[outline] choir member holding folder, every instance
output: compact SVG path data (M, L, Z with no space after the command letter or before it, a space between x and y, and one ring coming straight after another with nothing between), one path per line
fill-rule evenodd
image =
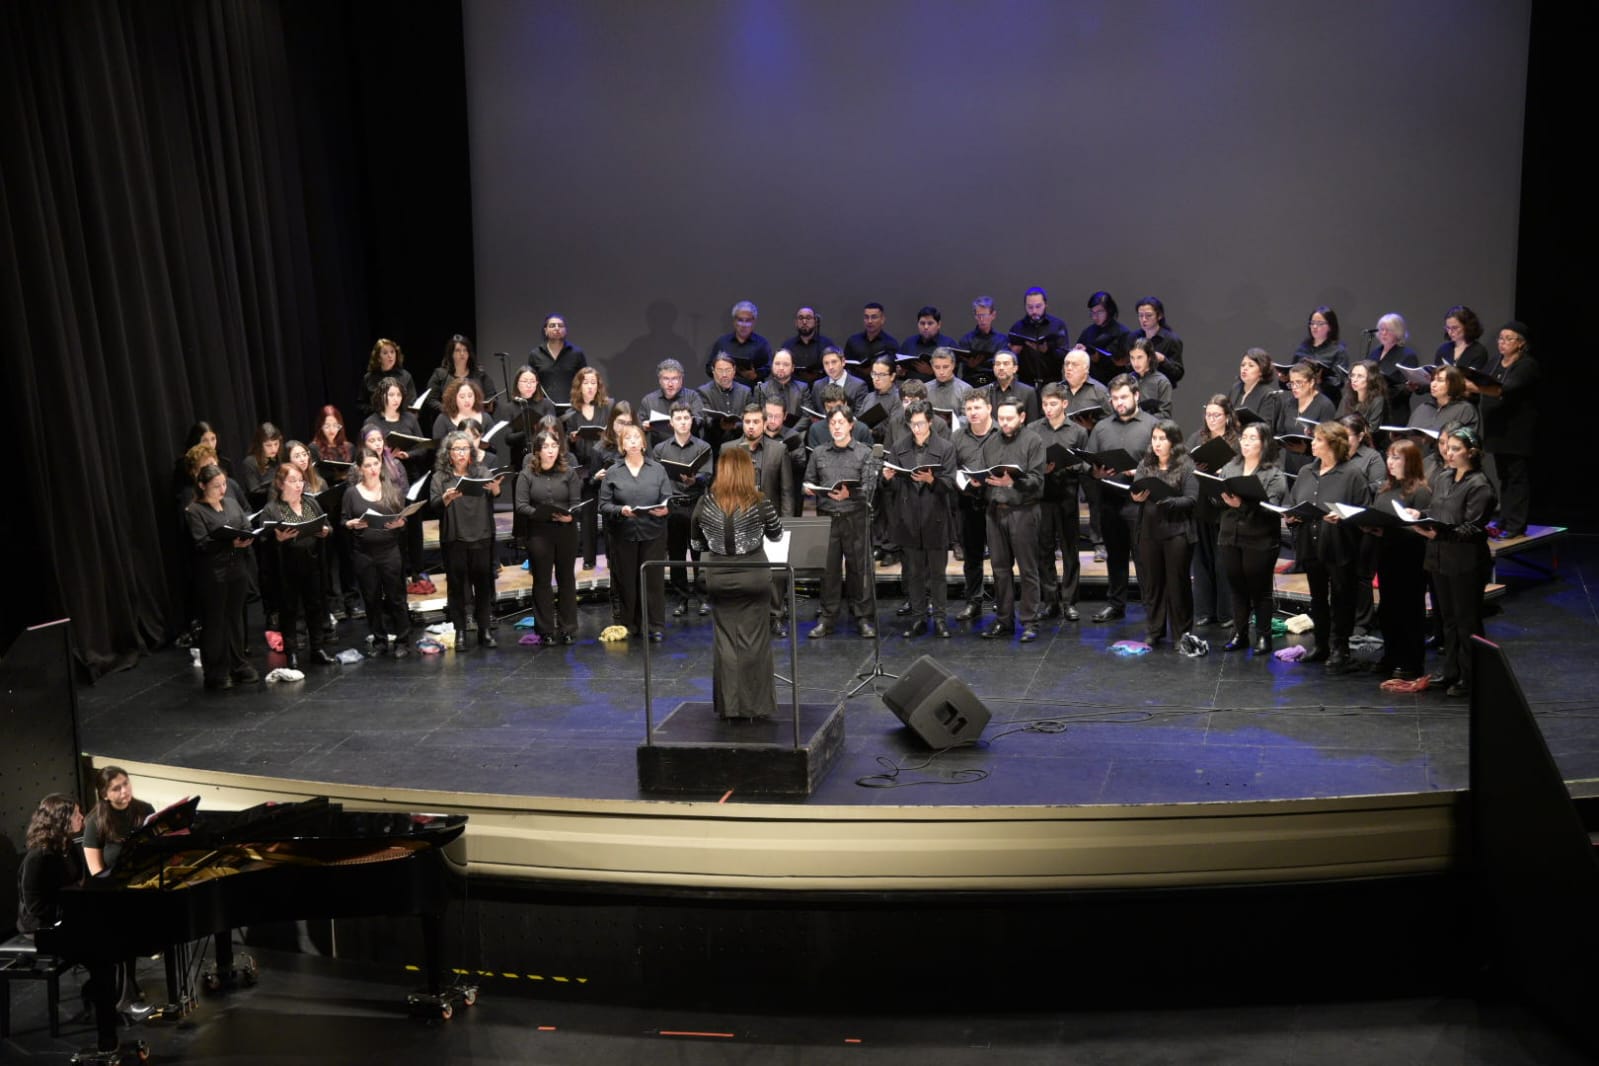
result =
M1139 557L1138 573L1146 617L1146 643L1158 645L1168 632L1174 643L1192 630L1193 616L1192 589L1189 578L1193 548L1197 535L1195 518L1198 490L1194 464L1188 454L1179 425L1168 419L1158 423L1151 435L1149 449L1138 466L1129 499L1140 507L1137 541Z
M640 608L640 565L645 561L666 559L666 518L674 490L664 467L646 454L644 429L630 423L617 429L622 458L605 472L599 498L607 529L607 553L612 585L617 592L620 615L632 636L647 629L650 641L664 640L664 572L660 567L649 568L646 578L648 596L647 619Z
M290 669L299 669L297 621L304 619L312 663L330 664L336 661L325 650L323 567L324 543L333 530L316 498L305 494L305 479L295 465L280 466L274 481L275 497L262 514L262 520L271 524L267 535L276 549L279 586L279 617L284 649Z
M1386 677L1414 682L1424 673L1424 637L1426 629L1426 584L1423 572L1426 540L1396 523L1391 525L1367 525L1361 531L1376 544L1376 567L1380 592L1377 613L1384 644L1378 672ZM1418 513L1430 507L1432 495L1425 479L1421 449L1410 439L1392 441L1386 452L1386 478L1372 508L1380 513L1394 512L1395 505Z
M1232 635L1223 647L1230 652L1249 647L1249 622L1252 614L1257 631L1252 651L1259 656L1272 651L1273 575L1280 544L1281 517L1262 504L1280 505L1289 488L1285 474L1275 464L1276 445L1264 423L1256 422L1242 428L1238 440L1239 455L1221 467L1216 476L1221 484L1206 481L1206 491L1218 492L1223 507L1217 539L1219 556L1231 596Z
M609 422L612 406L597 370L585 365L573 377L570 393L570 409L564 417L570 450L584 473L583 498L590 502L579 513L578 523L583 570L593 571L597 565L598 501L599 481L592 476L607 465L601 462L599 455L600 442Z
M356 399L356 410L364 417L371 416L382 409L377 395L382 391L382 382L386 379L393 379L402 389L402 402L408 405L416 399L416 387L413 377L403 366L403 353L397 343L385 338L379 338L372 348L360 391Z
M390 654L390 634L394 637L392 652L397 659L408 655L410 626L401 543L410 525L420 526L418 503L407 507L404 493L405 483L392 477L398 463L383 456L380 431L370 426L368 440L379 441L379 448L363 448L357 470L359 478L343 496L342 520L353 541L356 576L365 605L367 623L372 640L371 655Z
M1243 419L1243 412L1247 411L1270 426L1275 425L1278 404L1283 399L1269 353L1261 348L1255 347L1247 350L1241 359L1238 378L1230 390L1229 397L1233 410Z
M884 463L882 476L889 495L890 534L902 552L906 590L912 620L903 634L908 638L925 635L929 630L942 639L950 636L946 623L947 595L946 564L951 537L956 465L954 444L933 434L931 405L925 400L914 400L907 410L910 433L896 444Z
M428 425L442 410L443 396L448 385L470 380L476 387L480 402L493 394L486 375L478 364L471 342L463 335L453 335L448 342L440 366L433 371L425 387L421 422Z
M1469 638L1483 634L1483 594L1493 566L1486 528L1498 505L1495 491L1481 468L1482 444L1476 429L1458 426L1442 434L1444 465L1431 480L1432 499L1429 515L1438 525L1418 527L1417 532L1429 539L1424 566L1432 578L1443 629L1443 662L1440 673L1428 680L1445 687L1450 697L1467 697L1473 679Z
M545 419L554 419L558 417L556 406L543 389L538 373L532 367L524 366L515 371L509 396L499 409L506 416L507 428L501 431L506 441L504 453L509 456L509 465L514 469L520 469L529 450L533 436L538 433Z
M249 529L244 508L228 494L228 477L218 465L203 466L195 477L196 497L185 509L185 523L195 555L195 584L202 617L201 664L207 689L230 688L234 682L252 683L260 679L245 657L244 603L248 585L248 549L257 534Z
M410 460L412 451L423 452L432 447L432 439L425 436L415 414L406 405L404 388L397 378L387 377L380 380L371 397L373 412L366 420L366 426L378 426L384 433L386 447L402 462Z
M1317 390L1318 364L1312 361L1296 362L1288 372L1290 397L1279 400L1273 433L1287 453L1284 457L1285 470L1292 476L1312 461L1308 455L1313 426L1335 419L1335 404Z
M494 585L492 560L495 529L491 498L500 494L501 482L475 457L473 444L466 432L454 431L444 436L431 480L430 493L433 509L440 517L439 538L446 565L447 581L447 612L455 630L455 652L465 651L466 604L469 594L473 600L478 631L478 647L491 648L497 646L492 632Z
M528 547L535 620L540 635L546 642L571 644L577 624L575 565L577 548L576 513L592 505L584 499L583 474L571 464L558 433L547 431L536 434L515 486L515 511L520 533Z
M414 500L416 494L410 491L413 483L405 463L388 444L392 438L384 433L379 423L370 422L363 427L361 443L365 449L373 451L382 458L382 473L385 481L393 484L397 490L404 494L408 502ZM423 525L429 500L424 497L400 534L402 574L406 579L420 574L423 549ZM424 470L415 483L417 490L421 489L420 481L430 476ZM361 480L358 469L352 472L352 481ZM358 585L361 579L357 573Z
M1193 560L1193 582L1195 627L1204 627L1230 618L1228 597L1217 553L1221 508L1215 505L1213 493L1201 491L1195 513L1196 538ZM1236 456L1240 427L1226 395L1214 394L1204 406L1204 426L1188 440L1188 450L1197 472L1213 474Z
M1301 469L1294 483L1290 503L1304 506L1299 514L1287 513L1284 518L1296 529L1296 558L1300 561L1309 583L1315 646L1302 662L1324 662L1329 672L1346 672L1352 665L1348 648L1355 612L1354 590L1357 549L1354 530L1342 522L1335 505L1340 503L1364 507L1371 498L1371 487L1364 472L1349 461L1355 447L1348 429L1335 421L1325 421L1314 429L1311 450L1314 461Z

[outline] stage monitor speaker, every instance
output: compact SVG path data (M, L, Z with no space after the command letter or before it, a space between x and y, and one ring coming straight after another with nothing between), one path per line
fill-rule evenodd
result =
M914 662L900 679L883 694L884 701L908 729L932 749L943 749L976 741L990 720L992 714L966 684L930 656L923 656Z

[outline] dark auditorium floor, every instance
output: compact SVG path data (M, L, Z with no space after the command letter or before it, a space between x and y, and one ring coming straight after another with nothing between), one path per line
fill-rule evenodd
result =
M1573 1066L1590 1061L1580 1048L1517 1005L1456 997L1177 1009L950 1015L767 1014L598 1005L559 995L491 994L447 1022L417 1022L403 1016L403 997L413 982L377 966L266 952L258 986L201 1002L197 1011L176 1025L157 1023L122 1032L124 1041L146 1040L156 1062L201 1066L247 1063L319 1063L427 1066L443 1062L471 1066L507 1063L631 1066L662 1063L756 1066L839 1062L946 1066L1084 1063L1226 1063L1232 1066L1327 1064L1448 1064L1452 1066ZM0 1043L0 1062L54 1063L93 1041L92 1025L64 1019L61 1038L48 1037L42 986L28 982L14 999L13 1035ZM159 964L144 960L139 973L148 993L160 990ZM68 976L63 991L68 1016L75 1010L78 976Z
M1320 668L1220 653L1224 633L1211 628L1212 653L1192 660L1164 647L1143 658L1118 658L1109 645L1142 636L1142 609L1133 604L1126 622L1105 626L1085 621L1098 604L1087 599L1083 623L1050 623L1036 644L979 640L959 625L954 640L901 639L891 594L882 600L884 666L898 674L917 656L930 653L968 683L995 713L981 747L950 751L923 766L930 754L870 692L848 701L846 752L808 802L820 804L1071 804L1262 799L1462 788L1467 781L1466 703L1437 694L1390 696L1368 672L1328 678ZM643 739L643 656L638 643L601 644L594 638L609 616L602 602L582 607L581 641L572 647L523 647L508 618L496 650L308 669L305 681L207 693L186 651L170 648L80 691L81 737L87 752L118 758L319 781L587 798L637 798L635 748ZM1488 621L1488 635L1505 646L1564 777L1580 792L1599 779L1599 537L1570 536L1559 544L1557 578L1501 558L1499 576L1512 587ZM672 620L653 658L657 721L682 700L710 700L710 620ZM873 650L848 627L824 641L800 640L801 700L836 705ZM884 770L880 760L906 767L895 783L946 787L867 788L856 781ZM345 623L335 648L356 646L364 623ZM951 772L984 769L983 779L953 784ZM1065 725L1062 732L1029 728L1044 719ZM816 601L800 600L800 616L808 621ZM778 645L778 670L786 673L787 645ZM267 666L257 631L256 665Z

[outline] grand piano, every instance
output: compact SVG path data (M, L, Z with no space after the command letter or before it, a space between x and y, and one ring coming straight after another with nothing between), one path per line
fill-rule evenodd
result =
M441 967L442 919L449 895L449 877L442 849L463 833L467 817L391 812L356 812L322 798L292 803L264 804L238 812L199 812L196 798L165 808L126 840L117 864L105 874L61 893L61 922L36 934L39 951L85 964L90 972L97 1023L97 1047L74 1058L81 1063L118 1062L127 1054L118 1044L115 968L121 961L158 952L166 954L169 999L179 1005L192 1000L176 950L192 941L215 937L215 967L209 984L254 971L234 966L231 930L241 926L290 920L369 916L419 916L422 922L427 988L407 998L412 1014L449 1018L454 1008L475 1001L476 988L447 983ZM130 1051L141 1061L149 1056L142 1041Z

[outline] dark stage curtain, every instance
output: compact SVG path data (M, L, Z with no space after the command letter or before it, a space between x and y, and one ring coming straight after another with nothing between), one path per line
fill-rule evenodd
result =
M465 187L465 123L459 4L342 4L150 2L123 3L14 2L0 6L0 235L11 269L0 275L0 350L5 352L9 425L22 446L1 528L9 569L21 572L5 596L5 639L20 625L66 614L74 619L80 659L92 676L127 663L180 628L188 557L182 550L171 476L184 431L199 418L218 427L221 454L237 464L258 421L270 418L292 435L307 433L316 407L333 401L354 421L351 403L373 336L403 336L389 312L415 306L428 275L374 295L368 282L374 255L394 251L396 217L372 208L371 185L381 180L390 206L448 220L424 229L415 251L455 256L430 302L439 320L408 311L410 363L424 378L448 332L471 328L470 214L464 192L449 187L434 203L407 201L391 144L373 143L368 131L396 128L395 107L437 89L445 99L417 116L420 137L432 122L445 128ZM409 48L435 58L408 71L406 88L386 94L381 78ZM429 176L423 194L438 195L438 179ZM442 246L426 235L450 233Z

